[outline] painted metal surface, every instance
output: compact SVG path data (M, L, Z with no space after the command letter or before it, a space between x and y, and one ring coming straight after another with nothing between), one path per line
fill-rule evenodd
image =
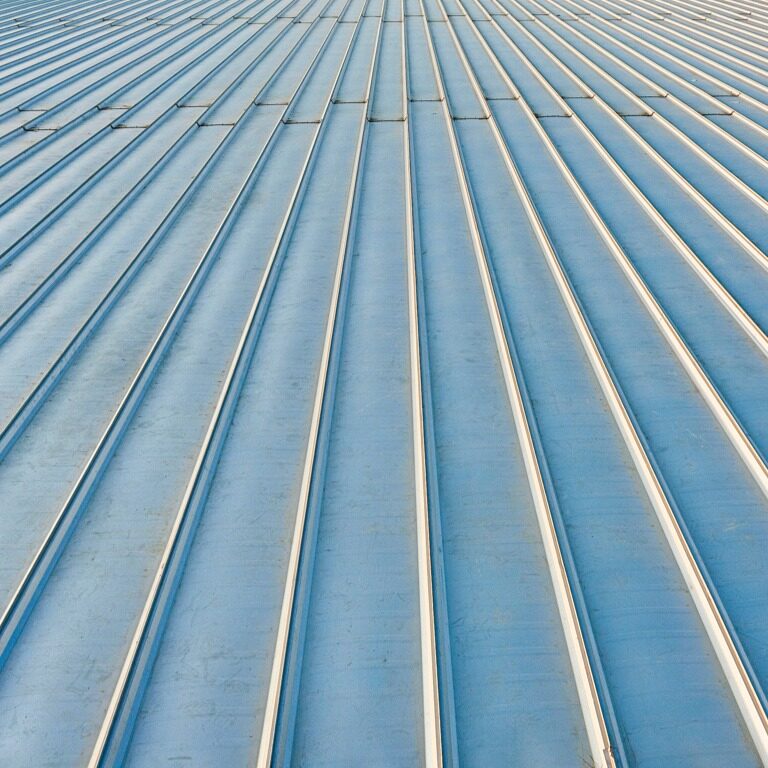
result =
M764 566L768 532L768 8L753 0L6 0L0 3L0 763L4 766L526 766L733 768L768 764L768 570Z

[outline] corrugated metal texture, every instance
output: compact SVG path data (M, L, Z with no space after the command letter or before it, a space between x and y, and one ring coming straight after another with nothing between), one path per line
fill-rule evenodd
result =
M0 766L491 766L712 767L768 765L768 568L768 300L768 8L754 0L3 0L0 14Z

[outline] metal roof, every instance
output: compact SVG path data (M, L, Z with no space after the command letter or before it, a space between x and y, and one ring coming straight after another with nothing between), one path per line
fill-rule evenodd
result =
M768 764L768 467L768 5L749 0L1 0L0 22L0 765L7 766L441 766L737 768Z

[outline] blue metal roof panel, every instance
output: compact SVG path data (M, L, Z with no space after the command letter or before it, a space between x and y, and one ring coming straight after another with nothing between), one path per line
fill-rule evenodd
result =
M767 11L755 0L158 0L3 0L0 14L0 764L12 766L302 765L687 767L768 765L768 573L763 564L768 535L768 257Z

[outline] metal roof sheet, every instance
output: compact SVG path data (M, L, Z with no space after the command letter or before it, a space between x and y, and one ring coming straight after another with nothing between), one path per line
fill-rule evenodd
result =
M768 256L768 6L757 0L1 0L0 25L0 763L4 766L492 766L692 768L768 765L768 567Z

